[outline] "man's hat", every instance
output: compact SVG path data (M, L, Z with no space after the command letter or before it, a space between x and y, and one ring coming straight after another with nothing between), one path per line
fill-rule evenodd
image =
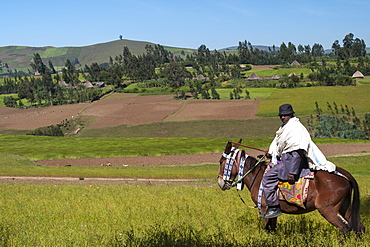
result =
M280 106L279 109L279 114L277 115L281 116L290 115L296 113L293 110L292 106L289 104L284 104Z

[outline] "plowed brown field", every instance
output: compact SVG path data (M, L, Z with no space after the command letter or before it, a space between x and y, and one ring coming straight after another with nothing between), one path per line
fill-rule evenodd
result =
M64 119L69 119L80 114L94 116L94 120L89 127L95 128L128 124L139 124L164 121L179 121L211 119L249 119L256 118L256 113L258 109L258 103L262 100L220 101L191 101L173 100L173 95L147 96L139 96L131 94L112 94L99 101L91 103L68 105L22 110L4 107L0 107L0 129L34 129L38 127L61 123ZM58 166L70 165L85 166L95 166L109 163L120 166L125 165L135 166L199 164L204 163L217 163L220 155L221 154L197 154L196 155L131 157L114 158L63 160L41 160L37 162L43 165ZM330 145L319 145L325 155L329 156L347 154L347 155L360 154L366 152L370 152L370 144L334 144ZM250 155L257 155L258 151L250 150Z
M258 109L258 104L261 100L220 101L214 100L204 101L178 100L174 100L172 95L144 96L139 96L131 94L110 94L102 100L91 103L87 103L39 108L34 108L23 110L12 108L0 107L0 129L33 129L44 126L61 123L64 119L70 119L80 114L94 117L93 122L88 126L92 128L110 127L127 124L141 124L154 122L169 121L205 120L220 119L249 119L256 118L255 115Z

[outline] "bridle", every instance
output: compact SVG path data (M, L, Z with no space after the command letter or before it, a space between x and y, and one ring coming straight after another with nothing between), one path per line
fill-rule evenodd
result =
M230 153L225 153L225 152L221 155L226 159L222 178L225 182L230 188L236 186L237 186L238 191L242 189L242 182L245 177L253 171L264 158L266 156L266 152L246 173L243 174L245 162L248 157L247 153L243 156L242 157L242 152L241 150L234 147L231 147ZM235 178L231 179L232 177L232 171L234 164L235 163L239 164L238 178L236 181ZM219 177L221 177L220 174Z

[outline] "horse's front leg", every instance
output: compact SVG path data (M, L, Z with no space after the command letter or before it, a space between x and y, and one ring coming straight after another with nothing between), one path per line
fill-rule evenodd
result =
M265 230L269 232L275 232L276 230L277 221L277 217L273 218L264 218L264 220Z

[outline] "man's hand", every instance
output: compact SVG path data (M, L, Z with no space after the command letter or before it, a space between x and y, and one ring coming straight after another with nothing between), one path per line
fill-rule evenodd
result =
M295 179L293 174L288 174L288 182L291 184L295 184Z

